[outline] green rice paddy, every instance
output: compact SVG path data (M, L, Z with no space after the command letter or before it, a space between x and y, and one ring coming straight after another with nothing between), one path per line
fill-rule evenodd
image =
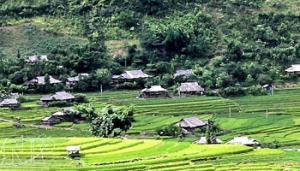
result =
M125 140L119 139L107 139L93 138L88 131L90 126L86 123L76 124L68 122L59 124L49 128L39 127L42 117L62 109L52 107L46 108L35 104L42 95L34 95L28 96L32 101L22 104L21 110L11 110L7 108L0 108L0 143L2 147L0 153L1 159L0 170L111 170L246 170L300 170L300 151L283 151L282 148L300 149L300 101L296 100L300 97L300 88L284 89L275 90L274 95L227 98L202 96L198 97L177 98L139 99L135 98L138 91L112 91L101 93L87 93L88 97L94 99L94 105L99 109L107 104L124 105L134 105L136 110L135 115L135 121L128 132ZM196 116L201 119L207 119L212 115L217 115L216 123L227 132L217 137L226 142L237 135L247 135L256 139L265 144L272 144L276 139L280 149L255 149L243 146L221 145L201 145L191 144L199 137L186 137L183 142L178 142L178 139L170 137L155 137L155 129L165 125L172 124L185 117ZM68 158L65 148L66 145L81 145L81 158L77 160ZM13 129L13 123L16 117L21 117L25 128ZM22 137L24 141L21 152L19 145ZM39 145L32 146L32 140ZM153 136L145 136L144 133L148 133ZM35 155L39 156L32 159ZM153 140L158 138L162 140ZM48 143L47 147L43 146Z

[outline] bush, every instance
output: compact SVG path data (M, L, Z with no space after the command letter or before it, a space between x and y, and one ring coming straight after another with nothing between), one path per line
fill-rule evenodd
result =
M29 100L25 97L26 96L20 95L17 99L19 103L23 103L28 101Z
M138 87L136 83L135 82L133 83L126 82L122 84L117 88L120 89L137 89Z
M249 95L255 95L253 96L260 95L266 95L267 93L266 89L261 87L262 86L257 85L256 86L252 86L246 89L246 93Z
M176 137L181 133L181 129L178 126L174 125L171 124L171 125L164 126L160 128L156 129L157 134L160 136L171 136Z
M53 102L49 103L49 107L64 107L71 106L71 104L65 101L55 101L57 102Z
M75 102L80 103L87 103L88 101L88 100L85 94L79 93L77 94L75 94Z
M234 86L231 86L220 90L220 94L225 97L232 96L241 96L246 94L245 90L240 86L238 85Z

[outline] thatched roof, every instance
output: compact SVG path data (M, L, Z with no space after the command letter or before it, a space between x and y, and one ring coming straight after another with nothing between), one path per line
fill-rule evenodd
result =
M72 95L64 91L59 91L61 92L57 92L52 96L57 100L68 100L76 98Z
M185 70L177 70L175 74L173 76L175 77L180 76L184 76L192 74L194 74L192 69L189 69Z
M25 61L28 62L42 61L45 60L43 61L48 61L48 59L46 55L32 55L34 56L29 56L27 60Z
M289 72L300 72L300 64L293 64L295 65L290 65L292 66L288 68L284 71Z
M41 120L44 121L52 121L50 120L55 121L56 121L56 118L52 115L48 115L50 116L46 116Z
M29 81L27 81L22 85L26 85L39 84L45 84L45 81L44 76L39 76ZM50 82L50 84L54 84L61 83L61 81L53 78L52 76L49 76Z
M146 88L140 91L143 92L166 92L167 90L163 88L159 85L152 85L154 86L150 86L152 87L148 89Z
M207 143L206 138L207 137L201 137L197 140L193 142L195 143L200 144L206 144ZM217 143L219 144L223 142L223 141L217 138L216 139Z
M185 118L180 120L178 124L179 127L184 128L192 128L201 127L207 125L207 121L198 119L199 118L193 117L188 117L190 118Z
M1 103L1 105L15 105L19 103L16 99L4 99Z
M54 113L51 115L56 116L64 116L66 114L64 112L60 111Z
M67 78L67 81L70 82L79 82L79 77L83 77L83 78L88 76L90 74L86 73L82 73L78 74L78 76L72 77Z
M52 100L56 101L55 100L59 101L64 100L71 100L76 98L72 95L64 91L59 91L61 92L56 92L56 93L50 96L44 96L39 100L44 101L54 101Z
M256 140L252 138L250 140L247 136L244 136L240 137L233 137L235 138L226 143L231 144L235 144L250 145L258 145L260 144L259 141Z
M204 88L200 87L202 86L199 86L197 82L187 82L185 83L181 83L181 84L177 89L178 91L183 92L191 92L204 91Z
M147 74L146 74L141 70L132 70L130 71L126 71L122 74L121 75L120 74L121 78L127 79L131 79L144 78L151 77ZM113 78L115 77L118 78L117 75L114 75Z

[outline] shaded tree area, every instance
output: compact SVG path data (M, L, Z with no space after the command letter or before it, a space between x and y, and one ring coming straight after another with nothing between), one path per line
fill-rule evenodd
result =
M260 86L266 84L280 83L288 81L298 81L298 75L287 76L284 71L289 65L300 62L300 37L299 33L300 21L299 14L289 9L287 4L277 1L226 0L222 1L196 0L191 1L183 0L108 0L100 1L92 0L78 1L59 0L49 1L2 0L0 11L0 25L9 25L9 21L24 19L31 19L42 16L71 22L68 26L77 30L76 35L87 37L87 42L82 44L74 42L67 47L60 44L46 43L51 61L26 64L23 52L16 49L15 56L0 63L0 87L17 90L24 91L23 87L18 85L37 76L48 74L64 81L70 76L75 76L79 73L90 73L87 78L81 79L82 84L74 86L75 91L85 91L98 90L102 84L104 88L109 87L111 75L120 74L125 70L136 69L141 69L154 77L144 82L137 82L133 84L142 87L158 84L175 89L181 82L190 81L196 81L206 89L220 89L221 95L241 95L250 94L257 95L266 93ZM105 44L105 40L126 40L128 39L138 39L138 43L131 45L124 43L127 53L120 54L113 58L110 54ZM193 69L195 75L175 79L171 76L179 69ZM0 57L4 59L8 57L0 49ZM46 87L41 88L41 92L54 91ZM37 29L28 30L28 34L36 34ZM62 34L53 27L51 33ZM130 85L126 87L134 88L139 87Z
M127 107L125 106L118 106L108 105L104 107L101 109L96 110L92 104L86 104L84 105L78 106L79 111L86 115L86 117L89 122L91 127L90 132L95 136L104 137L108 137L112 136L113 137L118 136L123 132L125 132L129 130L134 120L134 107L132 106Z

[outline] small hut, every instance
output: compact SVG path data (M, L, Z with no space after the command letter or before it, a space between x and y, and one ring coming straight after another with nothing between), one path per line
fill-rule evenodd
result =
M235 138L226 143L229 144L240 144L248 146L260 146L260 142L255 139L251 138L250 140L247 136L243 136L239 137L233 137Z
M195 117L190 117L188 118L184 118L182 119L178 122L175 124L177 125L182 129L183 129L187 132L192 132L197 128L202 128L204 127L209 123L205 120L201 120Z
M72 157L70 158L76 157L80 157L80 153L81 147L79 146L66 146L66 149L68 156Z
M72 95L64 91L59 91L61 92L56 92L56 93L50 96L44 96L40 99L44 104L48 104L49 102L58 101L63 101L70 102L74 101L75 97Z
M188 94L193 95L197 93L198 91L201 94L205 93L204 92L204 88L203 88L200 86L199 86L197 82L187 82L185 83L181 83L181 84L177 89L180 97L181 94Z
M48 115L50 116L45 116L42 120L42 124L45 125L52 125L60 123L59 122L59 120L54 116L52 115Z
M66 81L66 85L68 89L73 89L73 87L79 83L80 79L84 79L90 75L87 73L81 73L79 74L77 75L79 76L72 77L68 77Z
M34 79L27 81L24 83L22 84L25 86L29 89L34 89L36 88L38 84L45 85L45 76L37 76L39 77L35 77ZM56 79L49 75L50 83L52 85L56 85L60 83L61 83L61 81Z
M142 97L146 98L159 97L167 97L167 90L163 88L159 85L153 85L155 86L150 86L152 87L148 89L146 88L142 90L141 89Z
M151 76L145 73L141 70L129 70L131 71L126 71L120 75L113 75L112 78L112 83L116 83L117 84L127 82L133 82L135 81L139 78L147 78L151 77Z
M300 64L294 64L292 65L284 71L287 73L288 74L295 74L300 75Z
M72 108L65 108L60 111L53 113L52 115L59 119L60 121L64 121L68 122L69 121L73 122L75 118L76 119L81 119L81 116L79 111L75 110Z
M0 104L1 107L14 107L19 106L19 102L15 99L4 99Z

